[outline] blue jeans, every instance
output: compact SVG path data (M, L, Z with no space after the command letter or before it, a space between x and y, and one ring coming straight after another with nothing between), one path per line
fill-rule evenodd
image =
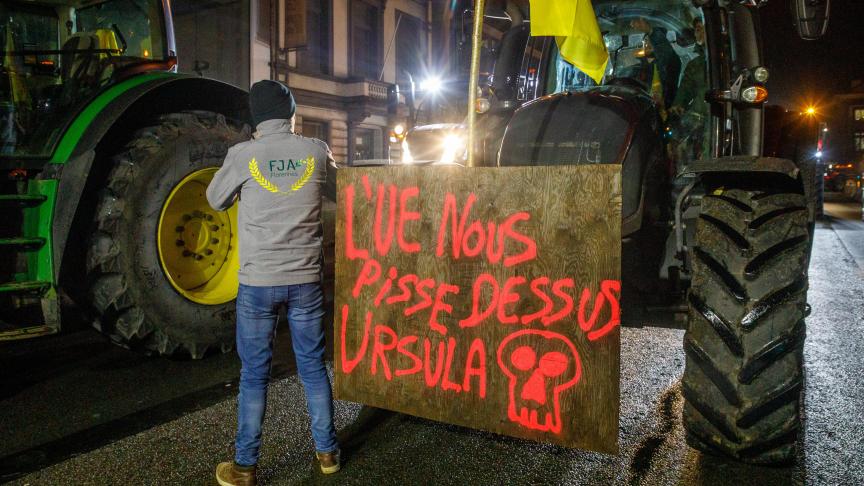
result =
M330 382L324 362L323 295L320 283L265 287L240 285L237 298L237 350L242 363L240 383L235 461L239 465L257 465L271 366L273 345L279 310L282 305L286 306L291 336L299 375L304 387L311 424L311 431L317 452L330 452L338 449L333 422L333 402Z

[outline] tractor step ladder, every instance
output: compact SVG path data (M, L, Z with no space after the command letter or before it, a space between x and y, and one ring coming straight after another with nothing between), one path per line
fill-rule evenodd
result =
M56 180L38 180L31 178L4 181L0 193L0 341L16 340L54 333L59 330L59 307L53 280L52 258L50 244L50 225Z
M32 207L37 206L46 201L47 197L40 194L35 195L25 194L0 194L0 207Z
M42 247L46 242L45 238L39 237L31 237L27 238L0 238L0 248L18 248L22 250L36 250Z
M51 282L44 282L32 281L30 282L14 282L0 283L0 293L32 293L41 295L51 287Z

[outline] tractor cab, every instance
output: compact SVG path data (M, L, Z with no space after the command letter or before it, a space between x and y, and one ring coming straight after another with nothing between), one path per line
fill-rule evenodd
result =
M41 0L34 2L4 1L0 7L0 44L4 48L0 60L0 157L30 158L50 156L66 126L94 96L122 79L143 71L170 70L175 64L173 38L165 34L171 32L170 17L161 0Z
M599 83L562 57L556 39L549 37L528 37L518 70L519 86L511 103L519 106L536 99L548 96L588 96L630 106L622 109L630 113L621 117L643 118L643 122L653 124L659 132L657 139L662 140L670 174L680 172L690 161L706 158L708 149L708 120L710 112L706 97L709 86L705 21L702 11L687 0L601 1L594 1L595 14L609 57L605 72ZM597 112L593 117L582 111L581 122L597 138L604 114ZM608 147L609 159L598 160L599 164L620 162L614 158L624 153L623 147ZM552 124L544 128L551 132L558 132L563 126ZM574 136L568 127L566 137ZM623 126L617 129L628 130Z
M598 23L610 58L600 84L561 56L556 38L530 35L530 12L523 2L506 1L486 9L480 55L477 113L478 141L475 150L480 166L509 165L498 160L504 131L517 109L530 102L550 95L563 94L580 96L589 92L612 93L616 99L627 98L643 108L657 111L657 125L668 148L672 173L680 170L688 161L707 157L709 104L706 100L709 71L704 14L689 0L593 1ZM455 86L467 86L471 45L469 32L474 12L467 7L459 16L458 25L454 26L457 55L450 67ZM463 106L466 99L455 88L447 103ZM464 114L456 109L457 116L439 120L465 125ZM409 134L406 146L421 143ZM560 125L543 127L553 131L560 129ZM585 117L585 124L593 122Z
M486 154L483 163L502 166L576 164L621 164L624 175L623 213L625 234L663 225L660 220L671 217L676 191L670 190L674 184L685 185L684 179L675 179L695 161L709 158L712 134L709 130L711 113L708 101L710 66L703 11L688 0L601 1L594 1L596 20L609 58L599 82L566 60L560 53L558 40L550 37L528 37L519 70L520 86L513 101L519 108L510 112L500 136L501 144L495 153ZM655 234L650 240L665 242L665 235ZM639 260L657 260L657 256L638 255ZM664 249L657 247L651 252L658 255ZM658 219L645 222L646 214Z

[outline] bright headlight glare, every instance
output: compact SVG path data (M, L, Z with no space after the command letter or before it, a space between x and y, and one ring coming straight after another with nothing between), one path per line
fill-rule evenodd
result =
M464 153L465 145L465 138L456 134L447 134L442 142L442 155L438 162L445 164L453 164L460 155Z
M393 130L394 134L398 136L403 134L405 130L403 125L402 124L398 124L394 126Z
M450 147L457 148L464 146L465 142L464 137L454 134L449 134L444 137L443 143L443 147L445 150Z
M413 157L410 151L409 146L406 140L403 140L402 145L402 164L412 164L414 161Z
M455 153L453 150L449 149L445 149L439 161L442 164L452 164L455 160Z

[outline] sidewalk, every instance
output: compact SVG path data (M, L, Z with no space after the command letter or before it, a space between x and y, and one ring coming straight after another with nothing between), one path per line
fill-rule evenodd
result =
M861 214L862 207L860 203L854 202L839 202L826 202L825 207L825 212L828 217L826 221L838 236L846 249L855 261L861 271L860 276L864 278L864 221L862 221Z

